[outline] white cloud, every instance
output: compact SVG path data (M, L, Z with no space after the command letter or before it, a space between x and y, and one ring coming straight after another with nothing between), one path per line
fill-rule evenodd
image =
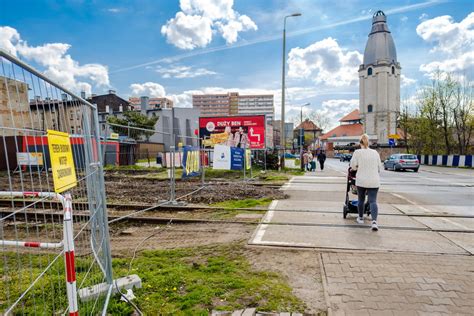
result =
M167 42L172 44L181 49L193 49L199 47L204 47L212 41L212 22L209 18L197 15L187 15L182 12L178 12L174 18L169 20L166 25L163 25L160 32L167 37Z
M0 47L4 49L11 54L16 56L17 51L16 46L16 45L20 40L20 35L17 31L16 29L6 26L4 27L0 27Z
M423 21L427 19L429 17L428 14L424 13L423 13L419 16L419 20Z
M408 21L408 17L406 16L402 16L400 19L401 22L404 23Z
M359 99L333 99L327 100L322 102L321 109L315 110L329 119L329 126L328 130L333 128L339 125L339 119L348 114L355 109L359 109Z
M185 78L193 78L197 77L204 76L216 75L217 73L213 71L209 70L205 68L194 68L190 66L178 65L172 65L168 67L159 66L155 68L155 71L161 74L163 78L176 78L180 79Z
M71 45L63 43L49 43L38 46L31 46L25 41L21 39L20 35L14 28L8 27L0 27L0 46L16 56L20 56L30 61L33 61L46 68L45 75L69 89L76 91L85 91L90 94L92 89L92 85L99 87L107 87L110 85L107 66L99 64L87 64L81 65L76 61L67 53Z
M289 69L288 74L289 78L306 79L312 79L315 83L329 86L344 86L357 84L358 80L358 68L362 61L362 55L357 51L346 51L341 48L335 39L330 37L316 42L305 48L294 48L289 52L288 65Z
M406 87L414 85L417 81L416 79L409 78L402 74L401 77L401 87Z
M132 90L132 95L137 96L161 97L167 96L166 95L165 90L163 86L157 83L151 82L146 82L141 84L139 83L134 83L130 85L130 89Z
M430 52L434 54L438 54L437 57L443 60L436 60L420 66L420 70L424 72L430 77L438 70L445 72L455 72L461 74L466 74L472 76L474 69L474 12L471 12L467 17L460 22L454 22L451 16L441 16L427 20L419 24L416 29L418 35L424 40L434 45Z
M118 8L114 7L112 8L108 8L107 10L108 12L116 14L122 12L123 10L122 8Z
M186 49L191 50L198 47L206 47L212 40L214 33L220 33L227 43L231 44L237 41L238 33L251 30L257 30L257 26L251 18L245 15L241 15L237 12L233 10L233 0L180 0L180 5L181 11L177 12L174 18L168 20L166 24L162 26L161 31L162 35L166 36L167 42L172 44L181 49Z

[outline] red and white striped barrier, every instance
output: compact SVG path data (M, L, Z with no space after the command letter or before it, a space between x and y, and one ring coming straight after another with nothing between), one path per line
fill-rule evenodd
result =
M4 196L15 197L13 196L26 197L57 198L62 203L64 211L63 218L63 241L56 243L48 243L32 241L6 240L0 240L0 245L5 246L25 247L34 248L59 248L64 247L64 254L66 278L67 285L66 285L70 316L79 316L78 307L76 281L75 265L74 244L73 225L72 206L72 199L70 193L66 193L64 197L58 193L44 192L0 192L0 196Z
M69 306L69 315L74 316L78 315L77 291L76 284L75 262L74 247L73 225L72 216L72 201L70 193L66 193L65 196L63 205L64 209L63 224L64 222L63 236L65 259L66 278L67 284L67 291Z

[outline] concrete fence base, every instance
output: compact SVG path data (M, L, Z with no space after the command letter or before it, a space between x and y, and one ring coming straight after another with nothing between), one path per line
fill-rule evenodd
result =
M428 165L448 166L453 167L468 167L473 168L473 155L418 155L418 158L421 164Z

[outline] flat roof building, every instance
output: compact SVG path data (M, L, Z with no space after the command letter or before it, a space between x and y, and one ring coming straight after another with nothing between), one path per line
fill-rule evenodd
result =
M148 110L153 109L167 109L171 108L175 105L174 104L172 100L165 97L155 97L151 98L147 96L144 96L140 97L131 97L129 98L129 102L133 109L136 110L141 110L144 106L144 109Z

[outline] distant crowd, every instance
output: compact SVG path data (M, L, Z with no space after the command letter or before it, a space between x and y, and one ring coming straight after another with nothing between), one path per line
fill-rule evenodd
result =
M326 154L322 151L318 153L314 151L314 155L310 150L307 150L303 152L302 160L303 158L303 169L306 171L316 171L317 167L317 162L319 162L320 170L324 170L324 163L326 159Z

